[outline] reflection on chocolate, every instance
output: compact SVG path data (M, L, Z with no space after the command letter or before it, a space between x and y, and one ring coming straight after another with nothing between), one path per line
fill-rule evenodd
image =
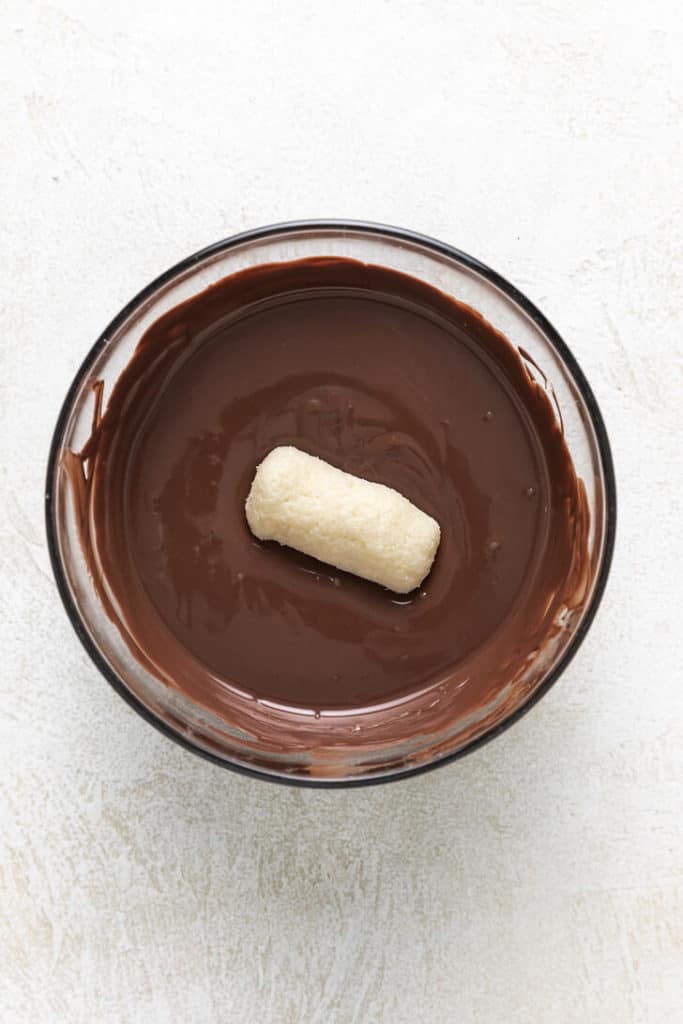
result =
M233 275L165 315L146 332L80 454L68 453L65 462L79 506L82 541L100 597L137 658L156 675L229 722L270 733L272 748L287 749L286 729L268 703L304 711L313 744L325 742L326 712L364 708L421 697L420 717L394 715L387 737L437 729L477 713L511 686L535 686L530 666L585 597L588 516L585 499L549 400L510 344L475 312L421 282L391 270L336 258L267 265ZM443 538L433 570L420 590L404 598L276 545L257 542L245 523L244 503L257 463L277 445L295 445L351 473L390 485L438 520ZM344 734L344 743L363 742L356 724Z

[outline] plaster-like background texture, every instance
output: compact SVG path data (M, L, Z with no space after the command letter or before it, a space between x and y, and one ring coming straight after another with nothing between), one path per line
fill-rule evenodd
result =
M683 1019L683 680L680 664L683 561L682 466L683 31L678 2L379 0L266 0L178 3L2 2L0 6L0 677L0 1019L3 1024L224 1024L470 1024L656 1024ZM112 315L149 279L197 247L247 227L300 216L349 216L394 222L444 238L496 267L538 302L572 346L596 391L612 437L620 491L620 528L611 583L593 631L563 679L531 714L503 737L460 763L404 784L348 792L293 791L237 777L195 759L146 726L99 677L76 641L51 580L43 533L43 475L50 434L63 394L88 347Z

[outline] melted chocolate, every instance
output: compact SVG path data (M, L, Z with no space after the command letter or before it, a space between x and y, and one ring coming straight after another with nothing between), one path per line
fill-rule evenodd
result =
M66 457L80 506L82 540L102 602L145 667L227 721L237 720L240 699L315 712L359 710L436 693L419 728L473 717L516 679L530 687L528 666L584 595L588 521L583 492L547 395L531 378L516 350L476 312L413 278L388 269L340 259L318 259L263 266L233 275L164 315L145 334L83 451ZM245 522L244 503L257 464L276 445L294 445L356 475L392 486L441 523L442 539L433 570L419 590L404 598L284 548L255 540Z

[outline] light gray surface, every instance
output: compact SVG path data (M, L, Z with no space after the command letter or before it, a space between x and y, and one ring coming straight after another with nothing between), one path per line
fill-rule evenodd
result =
M682 134L681 27L679 4L378 2L122 3L5 3L0 6L0 180L2 187L0 294L0 674L0 1017L4 1024L175 1022L510 1024L668 1022L683 1016L682 676L679 661L683 563L681 539ZM593 383L611 432L620 488L620 532L611 583L594 629L569 671L546 699L507 735L462 762L407 783L349 792L294 791L238 778L191 757L146 726L99 678L68 625L50 575L41 522L44 462L59 403L81 359L107 320L150 278L192 250L236 230L295 216L365 216L433 233L488 261L535 299L563 333Z

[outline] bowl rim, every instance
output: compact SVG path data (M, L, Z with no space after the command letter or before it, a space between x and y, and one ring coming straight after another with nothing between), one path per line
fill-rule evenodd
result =
M215 764L246 776L280 784L322 789L339 789L381 784L416 776L453 762L489 743L528 713L551 688L573 659L591 626L603 596L613 559L617 513L616 482L611 449L604 421L592 389L571 350L547 318L522 292L496 271L456 247L419 232L377 222L348 219L302 219L270 224L226 237L189 255L155 278L132 298L113 318L92 346L75 374L61 407L50 444L45 485L45 520L48 551L58 591L70 622L89 657L112 687L143 719L182 747ZM458 750L426 763L414 765L377 776L324 779L273 773L230 760L203 748L159 718L129 689L107 662L88 633L71 593L59 551L54 496L58 455L73 401L84 379L111 337L131 314L165 285L208 257L219 255L243 244L275 236L317 230L381 235L415 244L449 258L477 273L515 302L543 332L563 359L585 403L596 438L605 484L605 536L602 560L591 600L583 619L558 663L532 695L508 717Z

